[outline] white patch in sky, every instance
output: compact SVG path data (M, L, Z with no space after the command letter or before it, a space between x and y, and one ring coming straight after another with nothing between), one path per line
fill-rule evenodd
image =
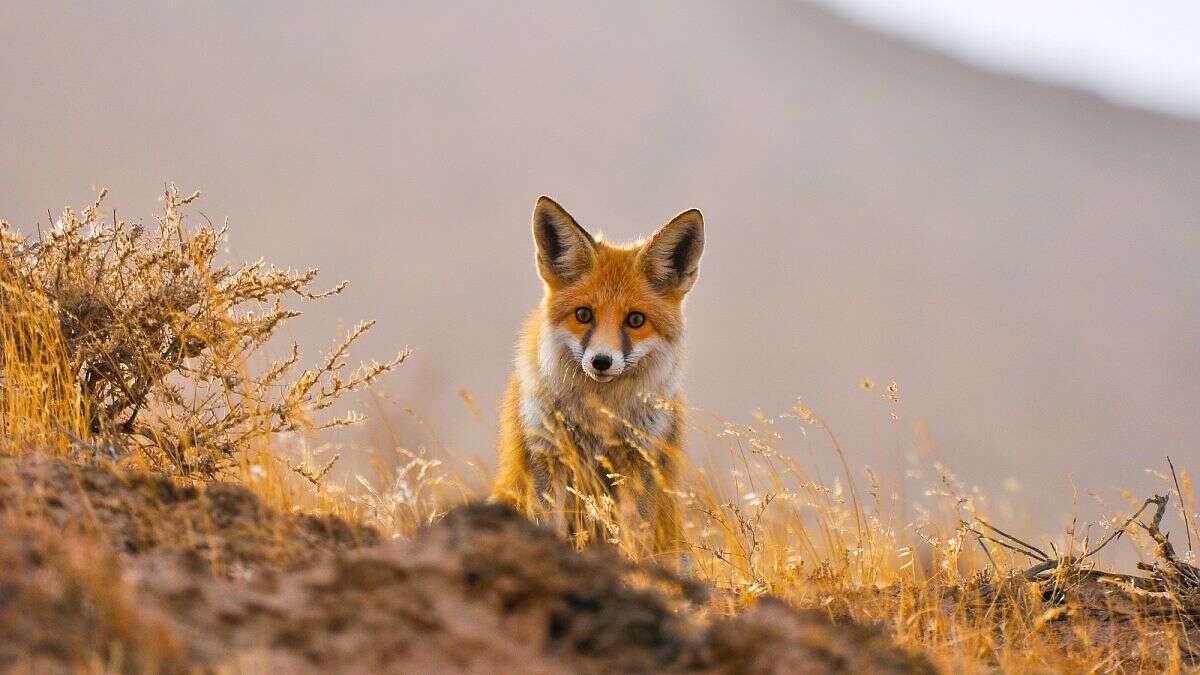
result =
M936 48L975 65L1028 78L1090 90L1122 104L1153 109L1181 116L1200 117L1200 0L819 0L822 4L862 24Z

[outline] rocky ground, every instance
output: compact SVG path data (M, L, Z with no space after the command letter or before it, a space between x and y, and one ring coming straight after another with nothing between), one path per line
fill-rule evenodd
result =
M686 671L743 673L934 672L928 661L896 647L879 629L830 621L824 612L799 612L768 598L734 618L709 617L696 601L703 591L663 570L628 564L607 550L578 552L501 505L479 504L462 507L410 540L381 542L375 531L336 519L278 513L238 485L214 484L201 489L179 487L161 479L57 461L10 463L0 477L0 667L50 672L89 668L121 671L350 672L619 672Z

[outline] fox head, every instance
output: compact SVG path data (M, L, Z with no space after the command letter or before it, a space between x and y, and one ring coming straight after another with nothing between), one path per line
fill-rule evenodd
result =
M648 239L626 246L612 245L588 233L558 203L543 195L535 204L533 215L536 266L545 286L544 311L548 329L541 340L539 359L543 372L549 374L559 367L579 368L586 376L599 383L674 371L676 349L683 335L682 301L695 282L704 242L702 214L694 208L677 215Z

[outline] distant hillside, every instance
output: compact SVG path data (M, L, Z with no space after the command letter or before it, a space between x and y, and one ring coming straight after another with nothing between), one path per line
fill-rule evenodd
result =
M346 303L305 317L303 341L315 343L336 319L375 316L381 324L367 347L382 356L407 343L417 350L410 367L393 381L394 397L427 417L442 441L491 462L492 421L519 321L538 296L527 223L534 197L551 193L586 224L620 238L641 235L683 208L701 207L708 224L707 252L689 308L690 398L703 408L744 421L752 409L785 412L798 396L827 417L856 462L887 469L896 462L888 402L856 386L862 376L900 383L902 455L920 447L911 424L927 419L938 454L968 482L1013 502L1060 513L1070 507L1071 484L1112 497L1116 485L1148 491L1142 469L1170 451L1194 460L1200 395L1200 271L1200 124L1115 107L1092 96L978 72L933 53L854 27L809 4L677 3L589 6L502 4L465 10L436 2L362 9L249 6L6 7L0 11L2 149L0 215L25 228L45 221L46 206L90 199L90 185L109 185L116 203L149 215L165 180L206 191L206 213L231 219L233 253L249 252L353 281ZM413 445L432 442L399 413L401 441ZM475 420L455 392L472 393L484 412Z

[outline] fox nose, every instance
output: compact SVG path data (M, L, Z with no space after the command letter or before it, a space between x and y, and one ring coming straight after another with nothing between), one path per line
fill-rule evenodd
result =
M596 371L601 372L608 370L612 365L612 358L608 355L602 354L598 354L593 357L591 362L593 367Z

